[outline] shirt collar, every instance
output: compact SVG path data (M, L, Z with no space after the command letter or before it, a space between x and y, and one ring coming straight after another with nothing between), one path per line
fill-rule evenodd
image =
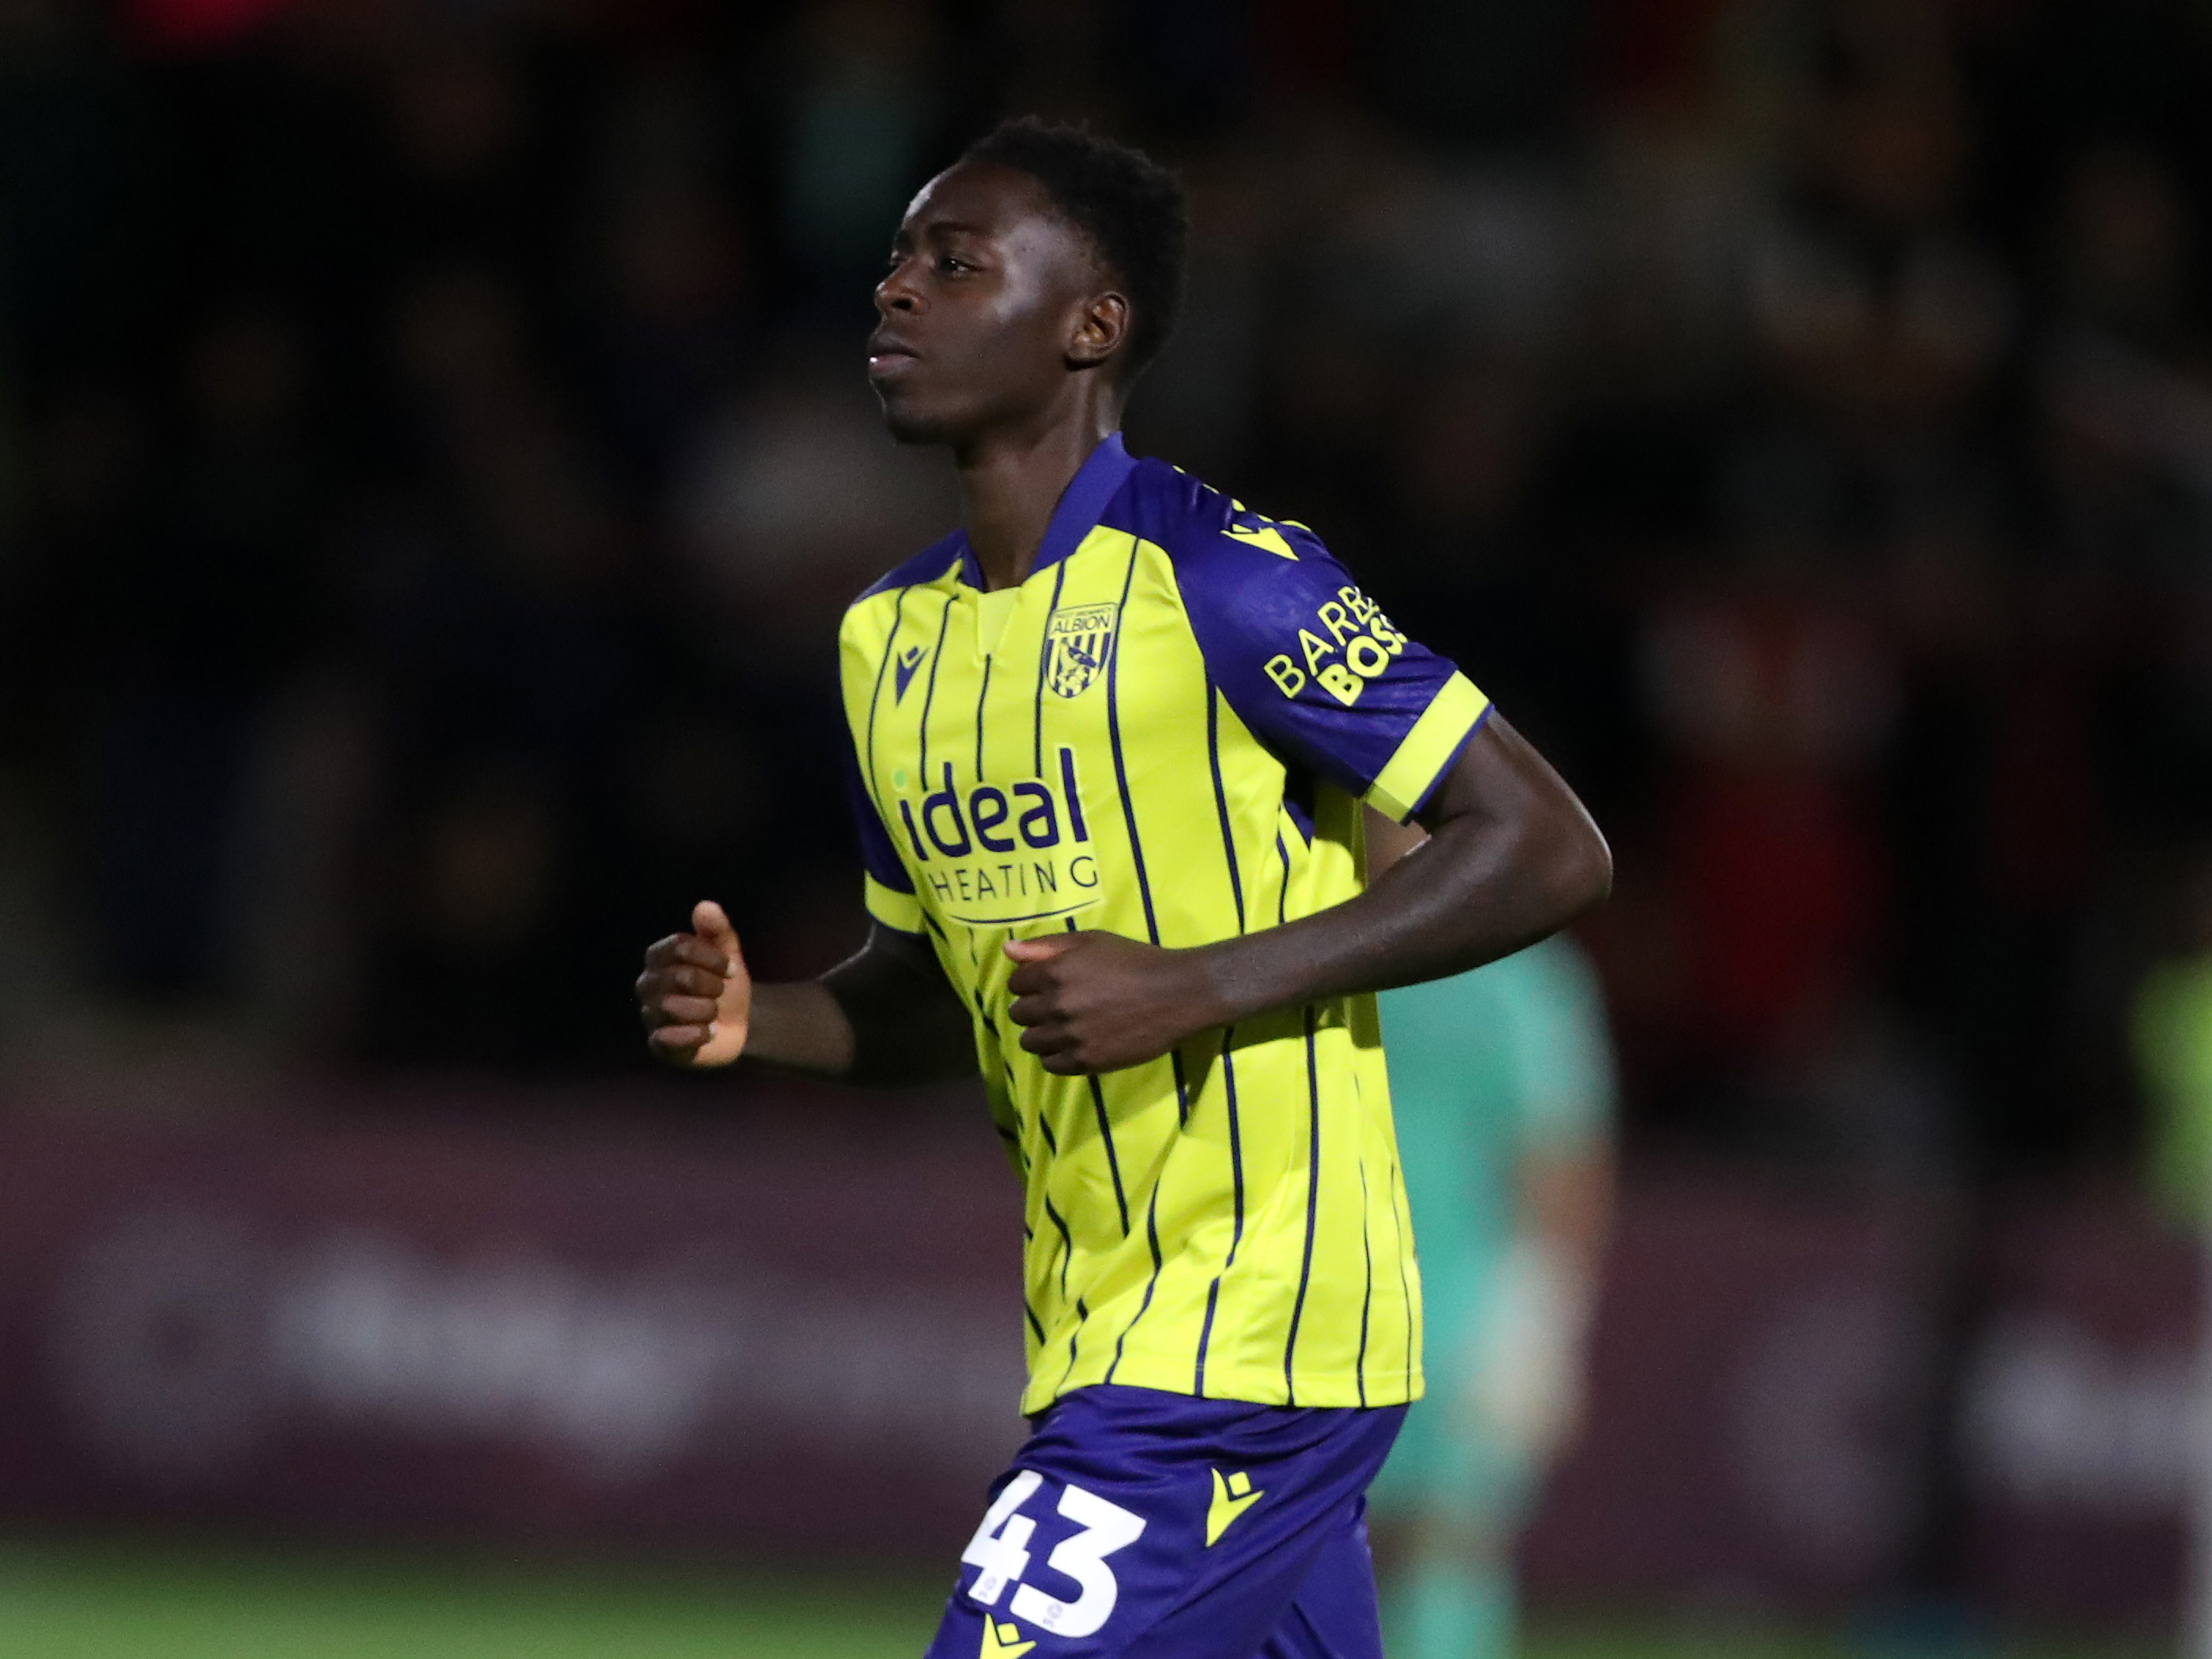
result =
M1033 575L1068 556L1080 545L1138 464L1127 452L1121 433L1115 431L1101 441L1065 488L1049 521L1030 574ZM963 577L979 590L984 585L980 566L963 532L961 538L961 560Z

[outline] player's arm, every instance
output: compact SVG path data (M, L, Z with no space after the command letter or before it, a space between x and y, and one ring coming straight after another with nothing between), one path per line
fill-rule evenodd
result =
M1559 930L1603 902L1613 881L1610 850L1579 799L1539 753L1492 709L1417 817L1428 838L1384 870L1361 895L1342 904L1277 929L1228 940L1192 954L1231 1018L1352 992L1382 989L1458 973L1513 952Z
M1198 947L1169 951L1103 933L1012 942L1013 1020L1028 1027L1021 1041L1054 1073L1105 1072L1155 1058L1200 1030L1233 1024L1266 1012L1355 992L1379 990L1464 971L1543 939L1601 903L1611 890L1612 864L1607 846L1578 799L1533 747L1492 709L1416 817L1429 836L1351 901L1285 925Z
M1513 1254L1530 1300L1546 1308L1549 1317L1531 1346L1551 1350L1531 1356L1529 1368L1540 1391L1550 1399L1554 1441L1570 1440L1578 1428L1586 1390L1589 1343L1616 1194L1616 1169L1609 1137L1597 1136L1577 1146L1531 1150L1520 1160L1518 1241Z
M670 935L649 947L635 988L650 1052L666 1063L685 1069L714 1068L743 1058L750 1064L872 1086L893 1086L951 1079L974 1074L976 1063L971 1021L925 939L877 923L861 950L816 980L756 985L745 965L736 934L720 906L708 900L695 907L690 931Z
M1609 1141L1601 1139L1569 1152L1536 1152L1524 1156L1520 1168L1522 1229L1594 1278L1609 1235L1615 1195L1615 1166Z
M1557 1449L1577 1428L1586 1389L1589 1338L1614 1200L1613 1123L1617 1091L1601 995L1587 965L1571 948L1560 946L1524 962L1513 1018L1503 1024L1499 1064L1510 1068L1518 1127L1518 1213L1515 1244L1502 1268L1502 1304L1523 1310L1498 1380L1507 1386L1501 1404L1528 1429L1530 1443Z

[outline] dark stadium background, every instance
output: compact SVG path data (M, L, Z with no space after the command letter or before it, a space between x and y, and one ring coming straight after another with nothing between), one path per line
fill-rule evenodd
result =
M1182 333L1137 397L1131 441L1323 535L1409 631L1456 657L1584 793L1617 850L1619 894L1584 936L1604 975L1624 1064L1626 1202L1600 1328L1593 1421L1528 1544L1540 1649L1564 1652L2149 1650L2182 1628L2198 1449L2194 1244L2212 1102L2161 1090L2141 991L2212 950L2212 10L2179 0L1316 0L727 5L662 0L0 0L0 1654L915 1651L1012 1413L1013 1210L988 1132L959 1092L915 1102L651 1076L628 992L641 945L717 896L768 976L820 969L862 931L830 657L841 605L949 520L944 467L880 436L858 351L887 234L912 188L1004 112L1087 118L1176 161L1192 187L1194 262Z

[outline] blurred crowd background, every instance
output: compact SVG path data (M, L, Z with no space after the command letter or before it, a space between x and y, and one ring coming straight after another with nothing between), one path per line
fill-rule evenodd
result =
M811 972L849 949L863 924L836 780L830 643L842 603L952 514L944 465L882 438L858 365L887 234L911 190L1004 112L1086 119L1174 160L1193 190L1194 259L1183 331L1135 399L1130 436L1273 514L1311 522L1412 632L1455 655L1584 793L1618 851L1620 896L1592 931L1624 1048L1629 1143L1744 1152L1887 1182L1997 1175L2129 1181L2161 1158L2139 1078L2135 993L2154 962L2204 945L2212 809L2212 393L2203 263L2212 17L2179 0L2079 6L2023 0L1449 0L710 5L701 0L8 0L0 21L0 1036L12 1065L100 1063L178 1048L245 1066L484 1068L567 1077L635 1069L632 963L702 894L730 905L763 973Z
M1584 794L1617 852L1618 896L1586 931L1620 1042L1628 1170L1729 1167L1861 1203L1942 1194L1943 1220L1875 1228L1925 1267L1936 1340L1900 1362L1947 1423L1979 1339L1982 1222L2022 1194L2199 1210L2212 1152L2212 9L2192 0L0 0L0 1098L31 1103L138 1074L374 1109L421 1079L599 1084L611 1115L652 1097L629 988L641 946L717 896L767 977L829 966L866 926L839 774L833 630L848 598L953 520L948 469L884 437L860 369L871 290L909 193L1004 113L1087 120L1176 162L1191 186L1194 264L1182 331L1134 398L1129 441L1323 537L1408 632L1455 657ZM2158 1361L2171 1413L2127 1444L2100 1393L2020 1395L2034 1446L2097 1443L2171 1510L2195 1422L2186 1362ZM1940 1427L1913 1444L1899 1584L1954 1585L1959 1464Z

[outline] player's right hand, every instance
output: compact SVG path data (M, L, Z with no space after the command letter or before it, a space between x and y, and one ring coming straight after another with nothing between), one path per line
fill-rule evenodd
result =
M650 1053L669 1064L690 1069L727 1065L743 1052L749 1032L752 985L734 930L720 904L702 900L692 911L692 931L668 935L649 947L635 988Z

